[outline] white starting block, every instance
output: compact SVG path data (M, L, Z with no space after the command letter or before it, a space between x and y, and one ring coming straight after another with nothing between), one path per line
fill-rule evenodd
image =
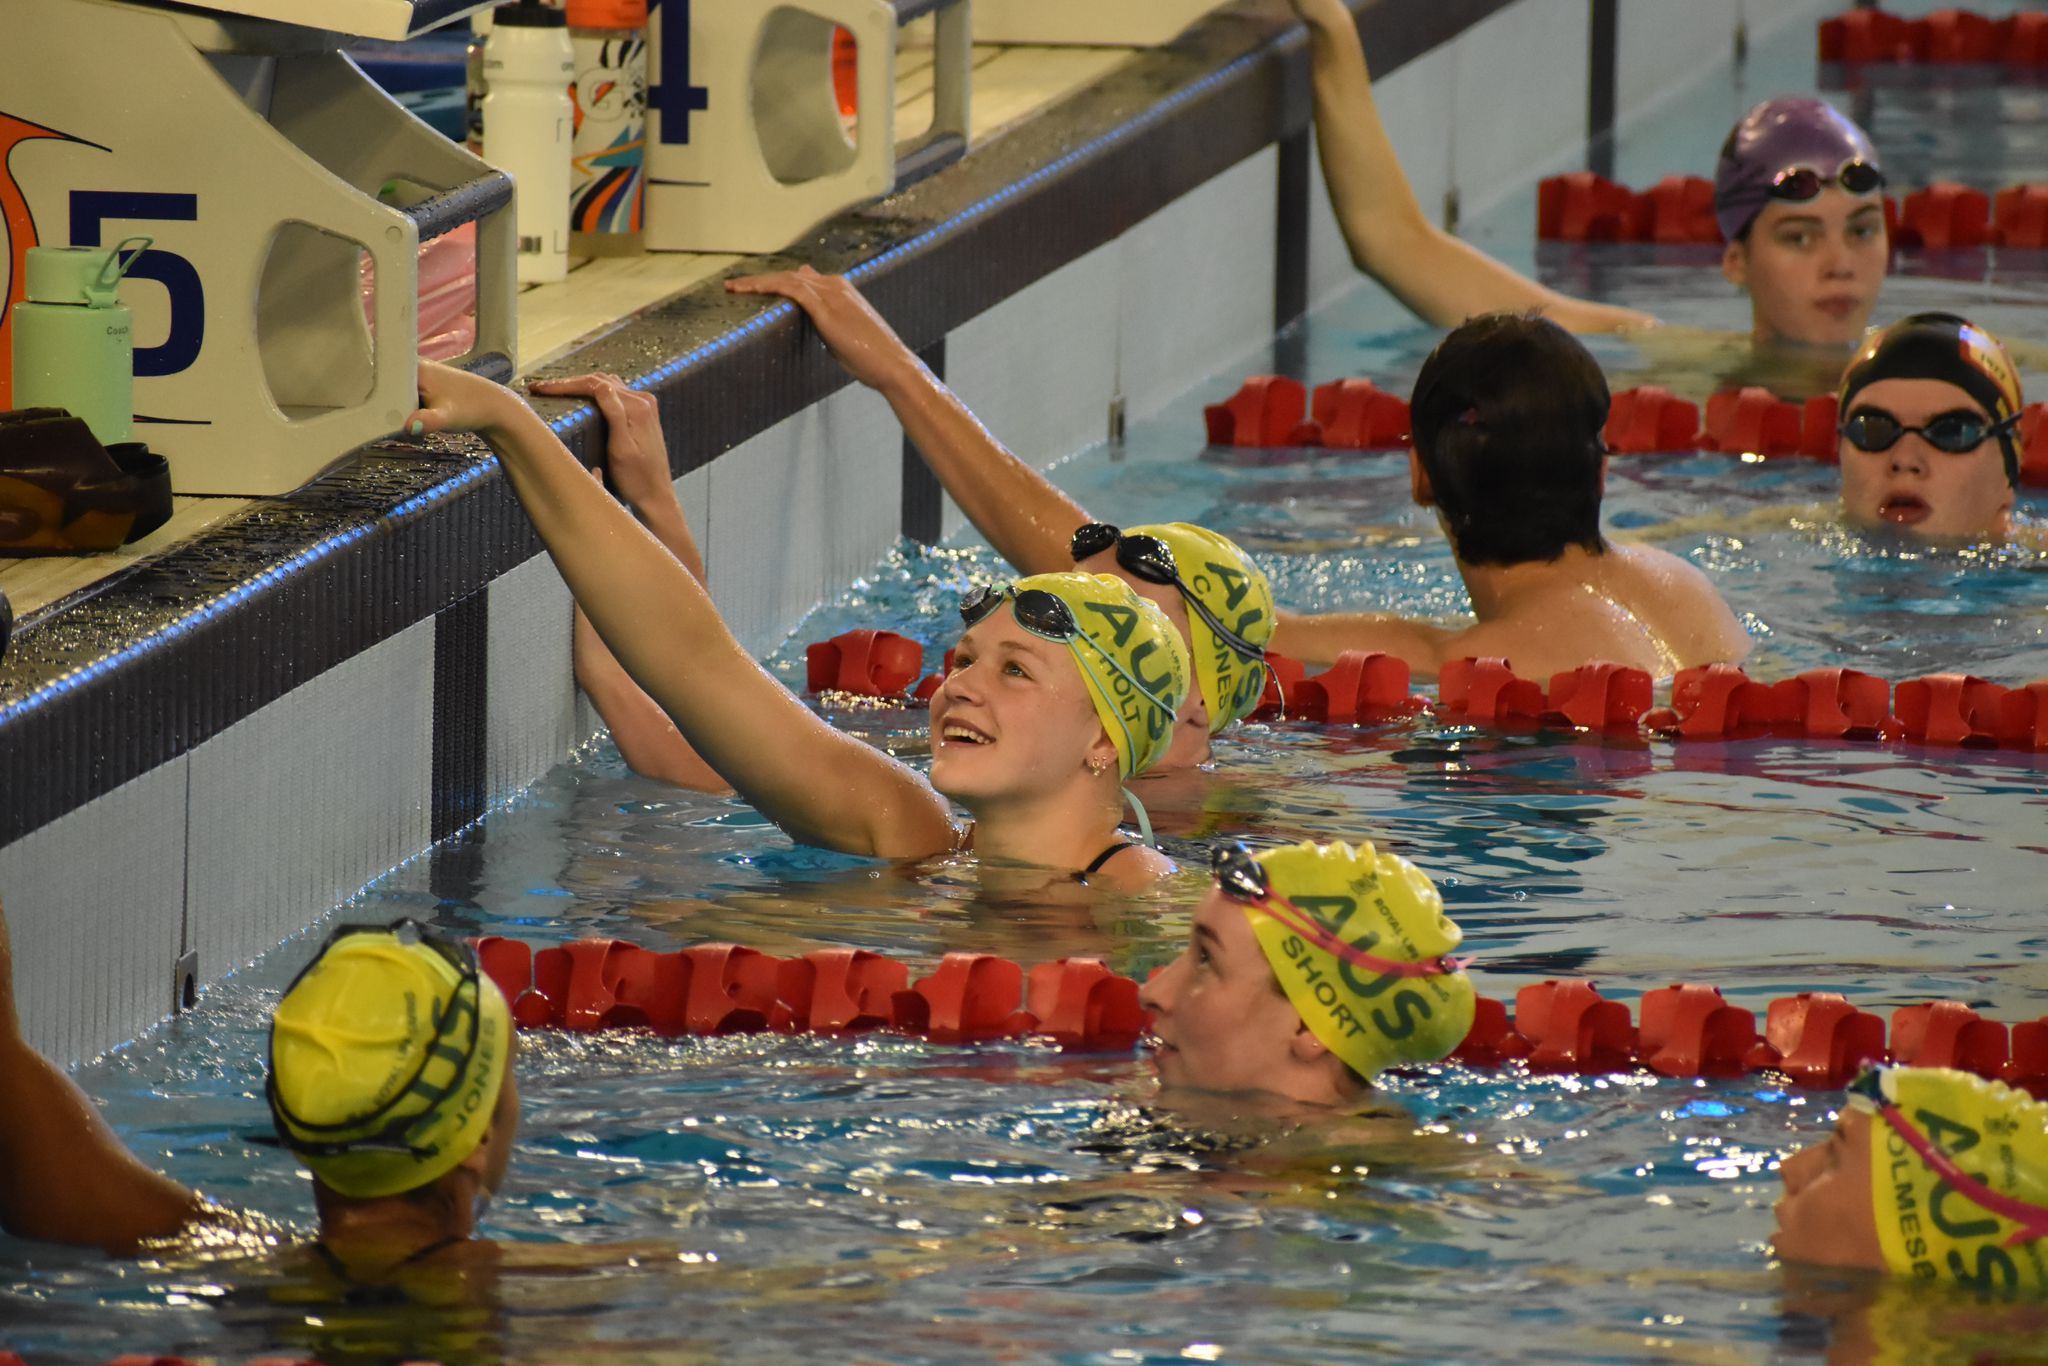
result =
M358 32L402 35L480 7L473 0L219 0L208 8L296 16L305 26L120 0L37 0L11 6L0 46L0 219L10 293L19 291L24 254L31 245L101 245L141 233L154 239L121 288L136 317L136 437L168 457L177 492L266 496L295 490L361 444L396 431L416 403L417 245L468 222L477 223L477 345L460 363L510 374L516 340L512 182L406 113L340 53L330 20L344 20ZM371 319L365 316L359 263L366 254L375 269ZM6 384L9 331L0 317L0 387ZM53 54L91 55L82 69Z
M659 0L651 15L645 241L653 249L756 253L779 252L824 218L930 174L965 153L973 43L965 0ZM934 12L935 113L930 131L902 146L894 139L896 54L900 26ZM858 109L849 131L836 102L832 48L837 27L851 31L857 44Z
M1221 4L1221 0L974 0L975 40L985 43L1120 46L1152 46L1169 41Z

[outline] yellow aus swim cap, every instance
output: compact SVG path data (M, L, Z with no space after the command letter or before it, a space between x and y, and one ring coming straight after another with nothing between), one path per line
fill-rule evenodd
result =
M1256 710L1264 694L1267 675L1264 651L1277 629L1277 614L1269 579L1237 544L1215 530L1183 522L1128 528L1123 539L1152 536L1169 547L1177 570L1175 583L1188 605L1189 645L1195 675L1207 707L1211 735ZM1126 560L1120 544L1118 560L1127 570L1143 573Z
M1283 989L1313 1034L1353 1069L1368 1079L1387 1066L1440 1060L1457 1047L1472 1028L1476 996L1461 961L1448 956L1463 940L1459 927L1444 913L1440 896L1429 878L1401 856L1377 851L1371 844L1303 843L1253 854L1243 845L1220 846L1212 856L1212 871L1223 894L1245 905L1254 933Z
M510 1059L511 1015L503 995L489 978L480 975L472 952L405 919L389 927L342 927L288 989L273 1017L267 1095L278 1134L323 1183L342 1195L362 1199L394 1195L430 1184L476 1151L489 1127Z
M2002 1297L2048 1290L2048 1107L2018 1090L1951 1068L1871 1067L1848 1088L1851 1104L1877 1115L1869 1127L1872 1156L1872 1196L1880 1242L1888 1266L1896 1273L1957 1284Z
M1119 756L1120 775L1127 779L1157 761L1170 746L1175 717L1188 692L1189 661L1184 643L1162 611L1114 576L1069 572L1029 576L1011 585L977 589L961 603L962 620L971 628L1006 600L1012 602L1016 621L1032 633L1067 644L1088 688L1097 713Z

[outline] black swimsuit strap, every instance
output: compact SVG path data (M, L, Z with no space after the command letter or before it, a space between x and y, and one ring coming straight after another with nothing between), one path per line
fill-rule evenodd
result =
M1083 870L1075 874L1076 881L1086 885L1089 876L1097 872L1109 861L1118 854L1127 849L1138 847L1132 842L1119 840L1111 844L1098 854L1094 860Z
M403 1267L422 1261L446 1248L467 1241L464 1237L458 1235L448 1237L421 1248L385 1269L385 1274ZM316 1241L313 1245L313 1250L337 1276L346 1281L355 1282L355 1277L345 1262L323 1241Z

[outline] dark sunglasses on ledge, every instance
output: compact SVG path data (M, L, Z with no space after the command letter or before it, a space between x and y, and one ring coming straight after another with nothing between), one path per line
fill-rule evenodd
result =
M1117 564L1136 578L1155 584L1174 587L1191 611L1197 614L1218 638L1245 659L1263 660L1266 652L1223 624L1183 583L1172 549L1160 538L1144 534L1125 534L1112 525L1092 521L1077 529L1070 542L1070 555L1077 564L1115 546Z
M1906 434L1915 434L1934 449L1951 454L1966 454L1979 448L1985 442L2011 430L2016 420L2012 417L1997 423L1978 411L1962 409L1941 413L1918 426L1905 425L1894 414L1877 407L1859 407L1840 424L1839 432L1856 449L1873 454L1889 450Z
M1882 189L1886 183L1883 173L1874 165L1859 159L1846 162L1830 177L1810 167L1792 167L1779 172L1772 182L1769 193L1772 198L1793 202L1806 202L1816 198L1829 186L1836 185L1853 195L1866 195Z

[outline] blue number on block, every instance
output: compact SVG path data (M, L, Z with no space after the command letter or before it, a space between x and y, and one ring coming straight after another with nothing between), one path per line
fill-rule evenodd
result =
M690 83L691 49L691 0L654 0L654 6L665 9L660 56L662 80L649 91L648 106L661 114L660 140L665 144L685 144L689 142L689 115L708 109L708 88Z
M189 368L199 357L205 334L204 289L198 273L186 257L154 247L144 252L127 274L130 279L154 279L163 285L170 298L170 327L165 342L155 347L135 349L134 373L138 378L177 374ZM100 246L103 222L197 221L197 195L189 194L90 191L71 191L70 239L73 246Z

